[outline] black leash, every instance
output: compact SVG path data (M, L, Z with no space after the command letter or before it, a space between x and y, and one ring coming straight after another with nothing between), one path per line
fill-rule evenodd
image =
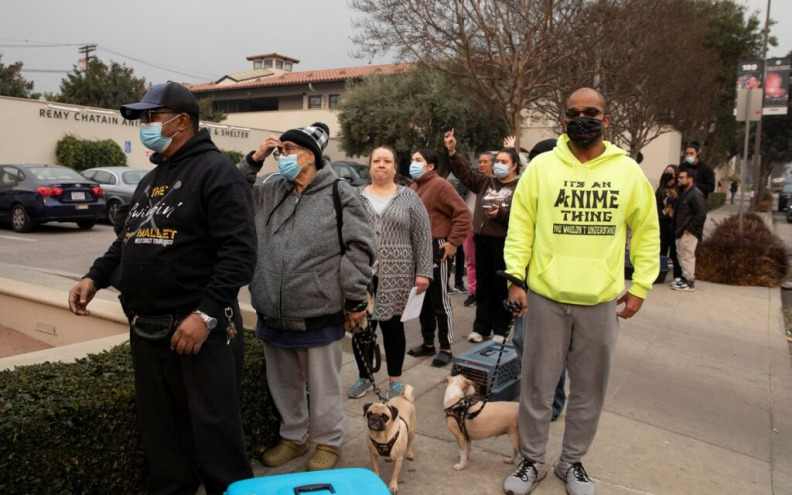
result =
M382 396L374 378L374 374L381 368L381 353L377 343L376 334L371 328L368 313L365 322L365 328L361 331L353 332L352 337L353 346L363 362L366 373L373 386L374 393L382 403L387 403L387 398Z

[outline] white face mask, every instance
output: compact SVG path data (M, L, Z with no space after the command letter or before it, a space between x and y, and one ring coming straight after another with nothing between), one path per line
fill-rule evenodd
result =
M500 179L504 178L508 176L510 172L510 168L508 165L500 163L495 163L493 167L493 173L496 178Z

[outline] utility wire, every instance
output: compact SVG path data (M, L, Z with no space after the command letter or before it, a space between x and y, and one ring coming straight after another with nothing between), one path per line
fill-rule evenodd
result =
M169 67L139 59L113 50L103 45L98 45L98 50L110 53L151 67L198 79L213 79L214 76L204 74L200 75L193 73L183 72L191 69L183 69L176 67Z

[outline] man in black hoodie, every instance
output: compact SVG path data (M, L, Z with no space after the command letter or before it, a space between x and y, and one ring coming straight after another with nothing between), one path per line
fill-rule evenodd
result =
M707 196L715 190L715 175L713 169L700 159L700 155L701 151L700 146L697 142L690 142L685 149L685 159L679 166L679 171L689 170L697 188L702 192L706 203Z
M140 138L145 147L155 152L150 159L156 166L137 186L121 234L69 294L70 311L78 315L91 315L86 308L98 289L107 287L111 281L119 289L121 304L131 323L130 342L135 373L136 409L151 481L150 493L195 493L202 482L208 494L222 494L230 483L253 476L244 441L239 401L243 357L242 322L237 299L239 287L250 283L256 262L256 241L249 187L230 161L221 154L205 129L198 131L198 102L189 90L179 84L170 82L153 86L140 102L121 106L122 117L140 121Z

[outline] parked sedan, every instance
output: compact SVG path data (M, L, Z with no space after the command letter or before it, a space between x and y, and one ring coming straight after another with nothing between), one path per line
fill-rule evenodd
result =
M342 179L349 181L354 186L368 185L370 183L368 166L354 162L339 161L330 163L337 176Z
M140 181L148 172L145 170L126 167L99 167L85 170L80 173L88 179L100 184L104 191L104 195L107 207L106 219L110 224L115 225L118 211L121 206L129 204L137 185Z
M57 165L32 165L4 164L0 167L0 221L10 222L14 232L29 232L38 224L55 221L60 222L76 222L80 229L91 229L98 219L104 218L106 211L103 189L96 183L88 180L72 169Z

